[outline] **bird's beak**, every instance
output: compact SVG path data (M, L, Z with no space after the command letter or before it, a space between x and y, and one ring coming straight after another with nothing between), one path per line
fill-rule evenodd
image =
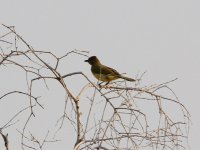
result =
M88 60L83 61L86 62L88 62Z

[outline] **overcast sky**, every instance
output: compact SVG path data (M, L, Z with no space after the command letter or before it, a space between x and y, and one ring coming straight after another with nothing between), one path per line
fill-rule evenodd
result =
M199 148L200 130L200 119L199 115L200 111L199 107L200 102L199 97L200 71L200 1L196 0L128 0L124 1L120 0L103 0L99 1L89 0L74 1L64 0L0 0L0 23L15 26L17 31L36 49L41 50L51 51L59 55L61 55L68 51L76 49L90 51L90 55L96 55L105 63L121 72L125 72L130 76L136 76L136 74L148 71L144 79L147 84L167 81L177 77L178 79L173 85L174 90L180 99L190 111L192 116L192 125L189 139L192 150ZM95 81L90 72L89 66L83 62L83 57L81 60L77 60L77 63L66 71L63 67L62 72L82 71Z

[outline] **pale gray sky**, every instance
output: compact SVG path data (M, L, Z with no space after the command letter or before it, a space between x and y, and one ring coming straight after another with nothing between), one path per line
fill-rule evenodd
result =
M170 80L174 78L180 78L172 86L174 90L183 103L187 106L192 116L192 125L189 139L192 150L199 148L200 130L199 104L200 64L200 8L200 1L194 0L169 0L165 1L159 0L128 0L124 1L116 0L103 0L99 1L89 0L81 1L57 0L16 0L0 0L0 23L8 25L14 25L16 29L35 49L51 51L59 55L63 54L67 51L75 49L90 51L90 55L96 55L105 63L121 72L125 72L131 76L147 71L143 82L149 84L162 82ZM94 80L90 72L88 64L83 63L81 56L77 64L66 70L62 67L62 72L67 73L75 71L82 71Z

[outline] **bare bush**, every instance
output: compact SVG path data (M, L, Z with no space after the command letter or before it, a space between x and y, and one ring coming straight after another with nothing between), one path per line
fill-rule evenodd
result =
M56 142L59 146L59 140L56 139L56 135L61 131L65 130L65 126L69 125L74 128L74 135L66 135L66 139L60 139L67 142L68 139L75 137L75 143L69 143L75 150L92 149L112 150L116 149L123 150L156 149L161 150L188 149L187 145L190 115L186 107L181 103L173 90L168 86L176 80L176 79L163 83L150 85L142 85L142 80L143 74L138 77L138 81L134 83L127 83L123 81L114 82L106 86L99 87L98 84L94 83L81 71L68 73L61 73L59 67L62 67L62 61L66 61L72 54L75 60L75 57L86 57L89 52L76 50L70 51L60 57L48 51L44 51L36 50L19 35L13 27L2 25L1 30L5 32L0 34L0 67L1 71L16 67L15 71L19 71L24 75L25 83L24 90L17 90L10 88L12 90L5 93L2 92L5 85L1 84L0 99L0 105L13 95L25 98L28 102L25 107L10 117L5 116L6 122L0 124L0 131L5 143L5 147L8 149L9 136L4 134L11 128L22 122L22 126L16 129L21 138L17 140L21 145L22 149L45 149L45 145ZM63 112L57 120L56 130L48 130L43 139L38 139L32 132L31 128L32 124L31 120L38 117L39 110L46 110L46 106L40 101L41 96L36 94L37 86L41 86L41 89L51 89L54 84L60 85L57 91L64 91L66 96L61 100L65 103L63 108L57 108ZM70 80L72 76L85 82L78 82L79 89L78 94L74 94L77 87L72 83L69 84L66 80ZM8 83L12 86L9 80L2 82L6 78L1 78L1 83ZM15 72L11 75L17 80ZM27 117L21 117L25 113ZM2 114L7 113L1 111ZM48 82L53 81L53 84Z

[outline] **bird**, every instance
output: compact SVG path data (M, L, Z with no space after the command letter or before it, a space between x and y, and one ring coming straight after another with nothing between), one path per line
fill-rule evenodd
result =
M99 85L104 82L108 82L104 85L110 84L109 83L112 81L120 78L125 80L133 82L137 80L127 77L126 77L117 72L115 69L109 67L102 64L96 56L92 56L90 57L86 60L84 61L87 62L91 65L91 71L94 76L97 80L102 81Z

